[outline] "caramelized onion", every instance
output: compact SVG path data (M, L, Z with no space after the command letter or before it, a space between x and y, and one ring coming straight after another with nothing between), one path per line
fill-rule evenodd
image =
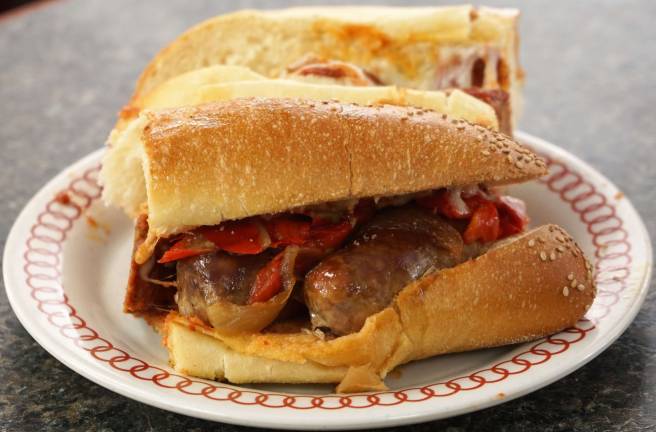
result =
M258 332L273 322L290 298L296 279L294 275L294 265L299 247L291 246L285 249L282 260L281 273L283 285L280 292L267 301L250 304L238 304L223 297L218 297L210 304L205 307L203 315L207 322L219 331L230 334L249 332L247 333ZM183 305L178 302L184 315ZM200 315L198 310L194 310L195 315Z
M152 254L151 257L144 263L139 266L139 277L143 280L147 282L155 284L166 287L177 287L177 282L173 281L164 281L152 278L149 276L155 264L155 259Z

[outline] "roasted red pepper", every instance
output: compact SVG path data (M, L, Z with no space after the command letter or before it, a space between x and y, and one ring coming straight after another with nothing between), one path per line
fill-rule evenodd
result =
M282 282L281 269L284 252L282 252L277 255L258 272L257 274L247 303L250 304L260 302L265 302L277 294L282 289Z
M524 230L529 221L526 211L526 207L524 202L516 198L508 196L500 196L496 206L499 213L501 232L500 234L501 238L520 233Z
M266 229L271 239L271 247L276 247L288 245L301 245L308 241L310 237L311 222L302 216L283 215L279 215L265 222Z
M459 195L461 191L452 191L445 189L441 189L429 195L417 198L416 201L418 205L429 210L434 214L440 214L448 218L455 219L463 219L471 216L471 210Z
M335 248L342 244L353 230L353 224L347 219L343 221L335 224L320 224L312 225L310 232L310 241L306 243L306 246L326 250L330 250Z
M415 199L418 205L429 210L433 213L452 219L469 219L468 225L463 236L466 243L471 243L475 241L488 242L493 241L522 232L528 223L525 206L521 200L507 196L497 196L489 197L480 191L470 195L462 196L462 191L442 189L431 194Z
M184 238L173 244L163 255L158 261L158 263L166 263L190 257L204 254L212 252L215 249L211 248L193 247L190 243L188 239Z
M228 252L240 254L258 254L270 246L270 239L265 229L261 223L254 219L246 219L237 221L227 221L217 226L203 227L197 230L203 237L214 244L217 248Z
M487 242L495 241L499 238L500 230L500 224L499 215L495 204L491 201L481 201L474 211L471 219L463 235L463 240L467 245L476 241Z

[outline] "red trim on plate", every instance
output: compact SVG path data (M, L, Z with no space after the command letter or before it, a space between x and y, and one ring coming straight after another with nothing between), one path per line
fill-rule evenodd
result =
M631 248L623 222L608 199L591 184L561 162L547 159L551 174L542 181L577 213L592 237L596 256L595 276L598 287L598 297L586 317L574 327L535 343L529 349L491 367L449 380L420 387L366 394L342 395L296 395L241 389L215 382L197 380L173 373L139 359L116 347L87 324L68 299L61 284L61 254L66 236L74 223L102 192L96 178L101 166L94 166L72 181L62 192L68 195L69 200L53 198L39 215L26 242L24 269L31 296L36 302L37 308L60 333L99 361L104 362L117 371L128 373L134 378L189 395L202 396L208 399L244 405L258 405L270 408L316 409L333 410L345 408L357 409L378 406L393 406L403 403L420 402L437 397L448 397L463 391L477 390L487 384L500 382L511 376L521 374L558 356L583 339L619 300L619 293L626 288L626 281L630 274Z
M630 253L631 245L628 240L628 233L623 226L623 222L617 214L615 206L609 203L609 199L601 193L590 183L584 180L581 175L571 170L560 161L555 161L543 156L548 164L550 175L540 180L552 191L557 193L563 201L567 202L573 211L578 214L581 221L586 225L595 249L594 270L598 292L593 308L585 315L595 323L608 315L612 306L619 302L619 295L626 287L632 260Z

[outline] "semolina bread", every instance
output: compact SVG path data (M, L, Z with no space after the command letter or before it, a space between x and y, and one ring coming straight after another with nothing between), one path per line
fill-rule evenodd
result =
M321 85L282 80L267 79L243 67L214 66L182 74L164 83L151 92L138 103L123 111L119 120L108 139L108 150L103 159L103 168L100 181L104 184L103 197L106 202L122 208L133 218L138 216L141 207L147 200L142 164L144 156L141 141L144 127L148 121L148 116L138 114L145 110L154 111L166 108L174 108L248 97L300 97L322 101L331 100L366 105L391 104L429 109L497 130L498 124L494 110L487 104L458 90L447 93L436 91L424 92L394 87L351 87L335 85Z

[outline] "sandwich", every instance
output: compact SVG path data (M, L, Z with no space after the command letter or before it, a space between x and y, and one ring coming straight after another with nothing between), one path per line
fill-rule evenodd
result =
M142 98L168 80L188 72L215 65L242 66L268 78L284 78L322 84L363 85L391 85L422 90L442 90L459 88L485 100L503 114L502 130L508 133L521 108L521 89L523 75L518 58L518 11L514 9L480 8L464 5L444 7L308 7L266 11L245 10L212 18L194 26L172 42L153 59L140 76L133 96L124 113L129 116L139 109Z
M560 226L548 225L529 229L529 210L522 201L505 193L505 186L538 178L547 172L545 162L511 137L522 75L516 60L516 11L463 7L441 8L308 8L266 12L246 11L211 19L189 30L158 55L145 70L109 138L101 174L104 201L122 208L136 222L133 249L123 310L143 318L161 333L172 366L182 374L234 383L332 383L338 392L383 390L386 375L399 365L432 356L534 340L574 325L592 304L596 293L591 266L573 239Z
M340 392L380 389L387 373L400 364L434 355L533 340L572 326L592 304L595 293L590 264L565 230L552 224L527 231L528 214L522 201L499 192L499 186L534 179L546 173L545 163L532 152L505 135L434 110L394 105L367 105L296 98L251 97L143 113L139 141L147 197L137 222L131 272L124 307L159 326L173 366L184 374L233 382L336 383ZM125 173L103 170L104 182L120 184Z

